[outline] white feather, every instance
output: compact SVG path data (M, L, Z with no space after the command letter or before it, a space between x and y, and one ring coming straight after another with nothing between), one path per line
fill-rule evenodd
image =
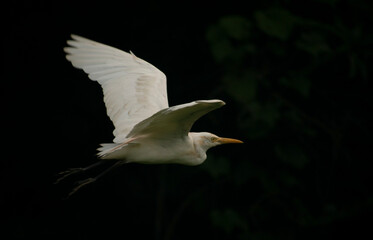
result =
M100 83L103 89L105 102L108 115L113 122L115 127L114 134L115 138L113 141L117 144L123 142L128 134L137 123L151 116L158 111L168 107L166 84L166 76L154 66L135 56L132 52L128 53L112 47L75 35L71 35L72 40L66 41L70 47L63 48L67 54L66 58L71 62L74 67L82 69L89 74L89 78Z

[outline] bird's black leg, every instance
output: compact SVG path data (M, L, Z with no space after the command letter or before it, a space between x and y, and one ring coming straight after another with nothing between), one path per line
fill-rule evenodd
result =
M56 180L55 184L59 183L61 181L71 175L74 174L86 171L98 166L105 162L104 161L104 159L93 164L83 168L72 168L65 171L63 171L58 174L60 177Z
M94 182L101 177L105 175L109 172L116 168L120 165L124 163L123 161L118 161L115 163L110 167L95 177L93 178L88 178L84 180L77 182L77 186L69 193L69 196L73 195L76 192L82 187L90 183Z

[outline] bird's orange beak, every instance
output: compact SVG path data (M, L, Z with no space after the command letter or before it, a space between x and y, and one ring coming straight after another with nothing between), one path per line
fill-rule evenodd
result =
M236 139L228 138L219 138L218 137L217 142L221 144L237 143L242 143L244 142Z

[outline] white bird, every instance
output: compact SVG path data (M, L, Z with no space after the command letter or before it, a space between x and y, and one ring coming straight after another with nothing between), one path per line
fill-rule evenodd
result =
M113 122L115 129L113 133L115 137L112 143L101 144L98 155L99 159L113 159L117 160L115 164L94 178L89 178L80 182L70 195L86 184L93 182L113 168L125 163L162 164L174 163L194 166L203 163L206 159L206 152L209 148L226 143L242 143L242 141L229 138L222 138L208 132L190 132L193 123L202 116L226 104L220 100L200 100L171 107L168 104L166 84L166 76L154 66L135 56L132 52L128 53L112 47L75 35L71 35L72 40L67 41L68 47L64 48L67 60L71 62L73 66L86 72L91 80L96 81L101 85L104 95L104 100L107 110L107 114ZM85 168L74 168L61 173L61 178L57 182L74 173L87 170L98 165L101 161Z

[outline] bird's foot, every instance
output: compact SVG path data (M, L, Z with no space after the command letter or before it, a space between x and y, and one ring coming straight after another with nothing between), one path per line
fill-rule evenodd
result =
M86 185L95 181L96 181L96 178L90 178L77 182L77 186L69 193L69 196L73 195L76 192L82 187Z
M65 171L61 171L63 172L58 173L58 176L61 176L56 180L55 184L59 183L61 181L71 175L77 173L84 171L84 168L72 168Z

